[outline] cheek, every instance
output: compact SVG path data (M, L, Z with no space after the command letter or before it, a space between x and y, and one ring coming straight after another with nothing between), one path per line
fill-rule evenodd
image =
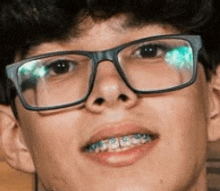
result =
M19 111L19 115L20 123L25 139L30 150L37 165L41 165L47 160L53 161L60 160L61 157L65 158L69 150L69 153L76 153L78 152L81 136L79 129L80 126L83 122L81 115L77 112L73 113L69 112L65 113L59 113L52 115L41 115L36 112L31 112L21 108Z
M208 118L208 107L209 103L208 102L207 85L201 68L196 82L192 85L179 91L171 93L159 101L159 105L156 107L161 109L156 111L161 114L163 120L161 124L166 124L171 127L167 127L167 132L171 133L171 135L177 134L185 139L192 137L196 140L200 140L200 134L203 138L207 134Z
M21 112L22 116L29 116L25 118L21 117L21 121L22 129L34 161L35 166L38 173L39 177L46 182L56 181L61 183L66 182L61 179L67 176L67 172L72 171L81 172L80 166L83 166L79 160L80 156L79 151L79 147L81 136L79 129L80 125L84 123L81 116L78 112L72 113L66 113L48 116L43 117L39 117L36 113L28 112L27 114L25 110ZM71 176L74 180L78 180L79 173L72 173ZM59 175L56 174L59 172Z
M206 90L206 84L205 80L202 75L199 75L197 80L195 84L172 94L172 93L163 100L161 99L157 108L157 113L159 114L160 124L163 124L159 131L161 131L161 148L162 157L169 162L173 164L183 164L182 168L190 168L192 170L194 166L201 167L205 160L207 143L208 110L208 98ZM180 165L177 170L181 169Z
M152 165L146 165L146 170L150 171L152 174L156 174L155 178L156 180L158 175L165 182L174 182L176 179L179 185L195 180L204 167L206 158L207 138L208 114L208 98L206 90L206 83L202 76L198 76L197 82L193 85L178 91L168 93L144 98L142 104L144 105L145 111L151 117L156 130L160 136L160 141L157 147L146 162Z

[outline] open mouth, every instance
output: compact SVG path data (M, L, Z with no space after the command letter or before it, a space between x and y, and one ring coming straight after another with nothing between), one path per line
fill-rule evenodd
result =
M81 148L82 153L91 161L94 161L99 164L112 167L120 167L132 165L148 154L157 144L159 139L159 134L148 130L146 128L132 124L128 124L121 126L115 126L101 129L91 137L89 141Z
M136 134L122 136L120 137L111 137L107 139L101 140L98 141L87 145L82 150L88 153L108 152L118 152L125 151L143 144L149 143L156 139L157 137L156 135L152 135L144 133L145 134L134 133Z

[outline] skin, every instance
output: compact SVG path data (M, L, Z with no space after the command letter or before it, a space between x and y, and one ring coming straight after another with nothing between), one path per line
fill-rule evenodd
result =
M148 191L187 191L206 191L205 166L207 141L218 139L217 127L219 101L215 93L217 88L218 78L213 77L210 83L206 81L203 66L198 64L198 76L196 82L192 85L180 90L161 94L137 95L124 84L112 63L104 60L99 66L93 90L88 99L79 106L59 110L43 112L28 111L21 105L20 101L16 99L19 120L14 119L10 109L1 105L1 112L7 114L7 118L1 115L7 125L2 125L1 134L1 142L9 164L14 168L30 173L37 172L42 183L47 191L84 191L89 190L96 191L109 190L122 191L127 190ZM159 141L155 148L139 161L132 165L116 168L101 165L87 159L80 149L90 138L93 133L109 124L121 125L129 123L140 125L159 134ZM180 32L174 28L157 24L153 24L140 27L123 27L124 17L115 17L107 21L95 23L89 19L80 25L85 31L77 38L71 37L67 42L58 42L44 43L34 47L28 52L28 56L32 56L45 53L62 50L87 50L91 51L109 49L124 43L144 37L168 34L176 34ZM99 96L105 100L101 105L97 105L95 101ZM8 140L13 140L10 146L11 150L4 147ZM125 101L119 98L120 93L125 95L129 98ZM6 136L4 132L11 132L10 136Z

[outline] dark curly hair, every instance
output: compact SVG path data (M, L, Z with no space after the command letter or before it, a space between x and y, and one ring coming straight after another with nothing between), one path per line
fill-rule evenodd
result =
M213 9L211 0L138 0L4 0L1 2L0 17L0 63L1 61L0 74L1 83L0 90L0 103L6 103L5 94L6 83L5 70L5 66L14 62L15 55L18 51L24 53L32 46L45 42L67 38L71 30L71 35L78 35L80 32L78 26L85 18L90 17L94 20L106 20L116 15L125 14L129 16L129 25L140 26L149 23L161 23L171 25L188 34L199 34L204 36L204 44L212 51L213 46L205 42L206 38L209 39L206 31L211 29L207 27L211 19Z

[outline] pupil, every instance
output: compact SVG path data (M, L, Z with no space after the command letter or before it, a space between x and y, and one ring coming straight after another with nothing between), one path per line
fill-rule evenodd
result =
M52 67L55 73L62 74L68 72L69 68L69 66L68 61L56 61L56 62L52 64Z
M155 46L153 45L146 45L148 46L144 46L141 48L141 52L140 53L142 57L155 57L157 54L157 50Z

